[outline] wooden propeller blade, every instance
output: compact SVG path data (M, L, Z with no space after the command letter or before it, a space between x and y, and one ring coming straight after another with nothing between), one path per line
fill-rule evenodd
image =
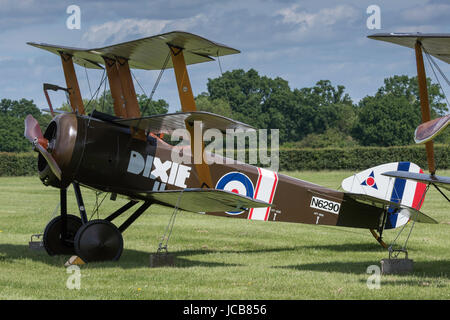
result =
M41 129L38 122L33 116L29 115L25 118L25 125L24 136L32 143L34 143L35 139L44 139Z
M34 146L38 152L40 152L47 162L50 168L57 178L61 181L61 170L55 160L47 150L48 146L48 140L44 138L41 129L37 120L31 115L27 115L25 119L25 126L24 135Z
M414 139L416 143L425 143L431 140L438 135L443 132L450 122L450 114L442 117L431 120L423 123L416 128L415 132Z
M50 168L55 175L60 181L61 179L62 174L61 170L55 160L47 150L39 143L35 143L35 146L37 149L45 159L47 162Z

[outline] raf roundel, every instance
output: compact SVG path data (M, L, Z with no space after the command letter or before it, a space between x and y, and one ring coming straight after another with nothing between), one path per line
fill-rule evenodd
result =
M216 189L219 189L239 194L252 198L253 198L254 194L254 187L252 182L247 175L238 172L229 172L220 178L216 185ZM228 214L236 215L245 212L243 211L235 211L231 212L225 212Z
M361 183L361 185L366 186L368 186L378 190L378 187L375 181L375 177L373 169L372 171L368 177Z

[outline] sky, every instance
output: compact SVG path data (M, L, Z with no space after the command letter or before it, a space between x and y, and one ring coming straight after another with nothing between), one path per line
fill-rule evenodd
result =
M368 35L381 32L450 32L450 3L446 0L317 0L313 1L267 0L156 0L138 1L96 0L90 1L0 0L0 99L31 99L41 108L47 107L42 87L43 82L66 86L59 56L30 46L25 42L39 42L85 48L95 48L177 30L190 32L240 50L240 54L226 56L217 61L188 66L194 96L207 91L207 78L217 78L223 72L239 69L256 69L261 76L280 77L288 81L291 88L313 87L318 80L330 80L334 86L343 85L355 103L367 95L374 95L385 78L398 74L417 75L413 50L387 43L367 39ZM179 110L180 106L173 70L168 68L164 74L153 98L166 100L170 106L169 111ZM75 66L83 97L89 99L100 83L102 71ZM144 89L146 94L150 94L159 71L134 70L134 74ZM67 20L71 21L72 12L67 10L73 4L80 8L80 29L67 28ZM373 12L366 9L375 4L380 10L379 29L369 29L367 23L372 18ZM50 92L54 107L65 101L65 94ZM449 74L450 67L441 61L437 61L444 73ZM139 86L135 85L137 94L142 92ZM429 69L428 76L434 78ZM443 87L447 95L448 88Z

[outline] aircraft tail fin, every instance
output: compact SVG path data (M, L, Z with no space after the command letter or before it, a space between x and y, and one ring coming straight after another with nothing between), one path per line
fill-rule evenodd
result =
M342 188L347 192L364 195L397 204L399 205L390 205L388 209L388 215L384 229L390 229L402 226L410 220L415 212L419 212L425 199L426 188L426 184L416 181L390 177L383 175L384 172L393 171L400 171L416 173L423 173L423 170L416 164L409 162L396 162L385 164L365 170L347 178L342 181ZM415 220L419 221L424 220L417 217ZM409 211L408 207L414 209Z

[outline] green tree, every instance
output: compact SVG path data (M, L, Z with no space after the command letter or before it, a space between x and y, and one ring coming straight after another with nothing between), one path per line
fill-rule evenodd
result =
M24 120L27 115L30 114L39 122L41 129L44 132L51 120L51 116L47 114L42 114L39 108L34 104L32 100L22 99L18 100L2 99L0 102L0 151L7 152L22 152L31 150L31 146L28 140L24 136Z
M229 118L233 118L233 113L230 106L228 102L220 98L211 100L208 93L203 92L195 98L197 110L210 112L224 116Z
M291 90L287 81L279 77L271 78L259 75L257 71L251 69L246 72L241 69L225 72L220 78L208 79L208 94L203 94L197 97L198 103L208 110L224 115L224 111L230 114L229 109L222 110L218 107L212 107L209 103L220 100L228 102L234 119L250 124L257 128L280 129L280 143L299 141L311 133L321 134L330 128L335 128L347 135L356 118L356 112L350 97L345 91L345 86L333 86L329 80L319 80L314 87Z
M296 135L296 140L302 139L311 134L322 134L330 128L334 128L345 134L349 134L354 122L356 119L356 111L352 101L349 95L344 93L345 87L341 85L334 87L329 80L319 80L315 86L309 88L295 89L294 92L296 99L296 107L295 114L291 115L297 120Z
M88 99L83 99L86 114L90 113L94 110L112 115L114 115L114 102L110 90L108 90L103 93L105 94L99 95L96 99L86 100ZM161 99L154 101L155 100L150 101L148 97L144 94L136 94L137 98L140 108L142 116L147 116L159 114L163 114L167 113L169 106L165 100ZM72 110L68 103L64 103L60 109L61 110L71 112Z
M368 146L383 146L406 145L414 143L413 138L415 128L421 123L421 116L417 77L401 76L394 76L384 80L384 86L378 89L377 93L373 96L367 96L360 101L358 105L358 121L352 131L352 135L361 145ZM427 79L430 105L433 116L439 115L446 112L446 106L443 102L444 97L440 92L438 85L431 83L430 79Z

